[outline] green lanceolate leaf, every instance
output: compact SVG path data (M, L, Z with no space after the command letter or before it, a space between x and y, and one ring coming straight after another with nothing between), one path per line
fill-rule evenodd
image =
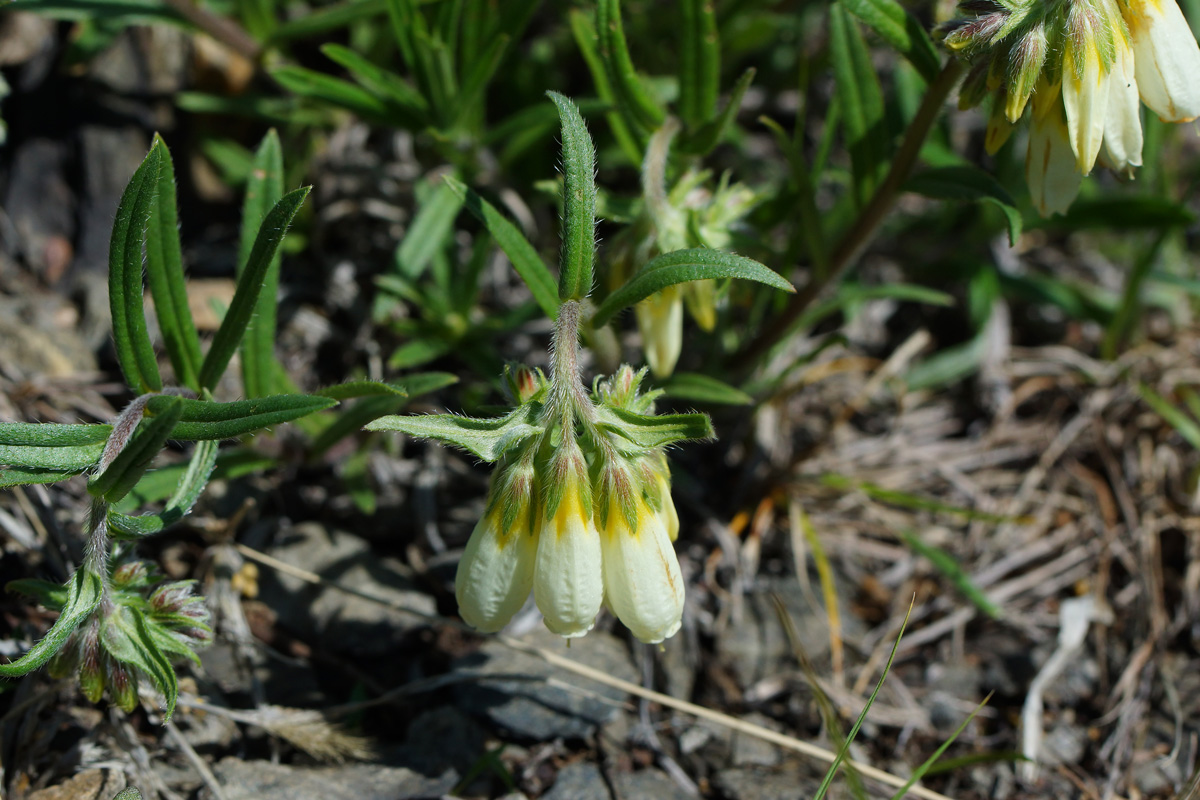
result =
M446 185L459 196L466 208L482 222L532 293L536 302L551 319L557 318L558 296L554 278L534 247L515 225L490 203L455 178L447 176L444 180Z
M275 362L274 347L281 254L276 250L267 267L253 313L247 325L241 348L243 382L248 397L261 397L271 393ZM283 168L281 147L277 133L272 128L264 138L255 154L244 197L237 275L240 280L248 265L258 233L269 212L283 195Z
M592 318L592 324L597 327L604 325L618 312L669 286L695 280L721 278L735 278L751 280L785 291L794 292L794 287L777 273L755 260L724 251L705 248L695 248L666 253L651 260L625 284L604 299Z
M108 513L109 531L115 538L141 538L161 531L178 521L188 514L206 486L214 468L219 445L217 441L210 440L198 443L174 493L161 512L135 516L125 515L110 509Z
M662 386L667 396L674 399L700 403L728 405L752 405L755 399L749 394L713 377L697 373L675 372Z
M705 155L719 144L736 117L745 93L754 79L756 71L752 66L744 72L732 89L728 103L719 115L696 130L685 135L681 141L681 149L690 153Z
M49 447L0 445L0 464L43 470L52 470L69 473L78 473L90 468L99 460L104 448L104 443L59 447Z
M202 388L212 388L220 378L241 341L254 312L263 283L277 249L293 219L311 188L303 187L287 194L275 204L262 223L245 267L240 275L234 295L202 365L199 378Z
M617 408L601 406L598 410L598 423L602 428L614 432L633 446L627 452L642 453L667 445L688 440L708 440L716 438L708 415L696 413L661 415L643 415Z
M102 594L102 585L100 576L80 568L66 584L66 598L60 616L44 637L35 644L25 655L11 663L0 665L0 677L19 677L45 664L64 644L72 633L99 605Z
M20 467L7 467L0 470L0 489L28 485L52 483L67 479L78 473L77 471L61 471Z
M88 491L94 496L99 497L110 503L118 502L139 481L153 459L162 449L183 413L184 400L176 396L161 396L162 402L154 416L144 416L127 443L104 471L89 480Z
M152 148L160 153L157 177L157 190L154 196L146 234L146 274L165 348L175 371L178 383L199 390L197 378L201 362L200 343L188 303L187 287L183 269L176 203L175 171L170 154L161 137L156 134Z
M681 20L681 46L679 72L680 92L680 115L686 125L693 128L711 120L715 114L720 72L720 45L714 1L710 0L680 0Z
M160 162L163 149L152 147L126 187L119 204L110 240L109 261L109 295L114 339L118 360L128 385L139 393L162 390L162 383L153 348L147 332L143 301L143 249L146 242L147 227L158 189Z
M629 120L647 130L657 130L665 120L665 114L647 90L634 68L624 33L619 0L599 0L597 7L597 20L596 25L601 57L604 63L619 106Z
M621 113L616 107L616 96L608 77L606 67L598 49L598 38L592 16L578 9L573 9L569 16L572 33L591 74L596 92L600 100L613 108L605 113L605 117L614 136L622 152L631 164L640 164L642 157L641 148Z
M180 415L168 438L183 441L198 441L231 439L327 409L336 404L336 400L328 397L305 395L276 395L260 398L222 403L164 396L152 397L147 404L147 411L153 414L164 413L176 401L180 406Z
M1003 212L1008 223L1010 245L1015 244L1020 235L1022 227L1022 217L1011 195L992 175L975 166L953 166L930 169L915 176L908 181L905 189L930 197L949 200L967 200L988 202L994 204Z
M390 108L384 101L357 85L319 72L296 66L282 66L271 71L271 76L285 89L298 96L319 101L348 110L365 119L380 122L389 122Z
M561 121L564 181L564 217L559 288L559 299L564 300L581 300L590 293L592 286L592 273L595 250L595 155L593 143L576 105L567 98L555 92L546 93L557 107Z
M401 77L374 64L348 48L335 44L325 44L320 48L323 54L346 69L361 86L397 108L401 113L418 122L424 119L428 111L428 104L425 99Z
M437 185L433 192L421 206L394 255L394 269L403 278L412 281L421 275L453 234L453 224L462 206L462 198L446 182Z
M535 403L519 407L504 417L492 419L476 419L446 414L438 415L388 416L376 420L366 425L367 430L403 432L416 437L433 439L462 448L487 462L494 462L523 440L542 432L543 428L535 423Z
M0 423L0 445L19 446L59 447L82 446L106 442L112 431L112 426L107 424L64 424L42 423Z
M940 61L933 43L922 24L894 0L844 0L847 10L867 25L911 62L921 76L929 83L935 78L940 68Z
M865 204L879 182L886 164L890 141L885 125L883 96L878 77L871 62L869 51L857 24L847 12L842 2L835 2L830 7L830 49L838 95L844 114L846 139L854 175L855 197L860 206Z
M366 380L343 383L317 390L316 395L334 399L339 401L361 397L383 395L393 396L402 398L408 396L403 389L391 384Z

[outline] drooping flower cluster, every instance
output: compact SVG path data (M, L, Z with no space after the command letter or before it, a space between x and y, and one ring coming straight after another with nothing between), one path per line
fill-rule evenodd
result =
M576 438L568 433L556 447L550 440L531 439L505 456L493 478L486 509L467 545L456 576L456 594L463 619L483 632L499 631L521 607L531 591L549 630L566 637L582 636L591 629L603 603L642 641L660 642L680 628L685 588L672 544L678 533L678 519L670 493L669 469L661 447L633 453L619 434L597 423L593 434ZM590 399L597 419L624 411L638 414L649 410L654 397L637 392L642 375L625 366L613 377L600 383Z
M161 654L186 657L199 664L194 649L213 640L204 598L194 593L195 581L160 582L161 578L153 566L134 560L113 570L108 595L99 606L71 635L49 664L51 677L60 678L78 675L81 688L90 702L98 702L107 691L110 701L128 713L138 705L138 682L141 673L146 673L158 685L171 669ZM34 595L48 607L62 607L61 586L37 581L15 581L9 587ZM168 707L173 706L173 698L169 698Z
M1032 120L1026 163L1027 180L1035 207L1044 216L1067 211L1096 161L1129 178L1141 163L1143 142L1139 98L1165 122L1188 122L1200 116L1200 49L1176 0L962 0L958 7L969 16L944 25L945 45L961 53L972 66L959 95L962 108L974 106L989 94L994 98L986 138L987 151L995 153L1005 142L1028 106Z
M684 603L684 582L672 544L680 527L670 492L670 475L663 447L676 441L711 438L711 423L701 414L653 415L653 403L659 392L640 392L642 373L625 366L586 392L576 366L580 304L570 300L561 306L556 324L552 372L548 381L541 373L521 366L507 373L516 408L503 418L482 421L451 415L387 417L370 424L370 428L402 431L461 446L496 465L484 514L475 527L460 562L455 583L460 612L465 622L486 633L501 630L522 606L531 592L549 630L568 638L586 635L604 605L643 642L660 642L680 629Z

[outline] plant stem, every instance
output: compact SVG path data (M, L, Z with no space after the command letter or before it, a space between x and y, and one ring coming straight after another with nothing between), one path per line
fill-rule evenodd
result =
M829 287L836 284L857 261L870 243L882 222L892 209L904 183L915 165L921 149L946 100L963 70L957 59L950 58L928 89L918 110L908 129L885 178L836 247L830 259L828 270L822 275L815 276L800 292L793 296L780 316L733 359L734 363L754 364L791 331L791 327L804 312Z
M589 420L591 416L591 404L586 394L581 380L578 361L581 308L578 301L570 300L561 304L555 324L552 338L551 369L549 396L544 413L548 419L561 423L563 439L573 437L576 415Z
M1101 356L1107 360L1115 360L1119 349L1127 340L1141 310L1141 289L1166 239L1170 229L1163 229L1150 246L1134 264L1132 269L1128 275L1120 306L1109 324L1101 345Z
M256 40L234 20L216 15L194 4L189 0L165 0L166 4L202 31L252 62L257 62L262 53L262 48Z

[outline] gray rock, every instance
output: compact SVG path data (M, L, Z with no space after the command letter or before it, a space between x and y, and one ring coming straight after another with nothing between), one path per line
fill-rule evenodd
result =
M451 670L465 679L456 689L459 705L470 713L481 714L493 724L521 740L548 741L558 738L581 739L589 737L597 726L611 721L626 696L623 692L596 684L554 667L535 657L516 652L493 641L487 643L477 652L457 660ZM618 678L636 682L636 673L624 643L612 635L595 631L580 639L574 639L568 652L562 639L544 630L538 630L523 638L535 646L566 653L569 657ZM579 691L563 688L562 683L580 687ZM548 678L561 685L551 685Z
M592 763L577 762L566 766L558 772L555 782L549 791L542 796L542 800L613 800L608 787L598 767Z
M776 611L772 597L776 594L781 598L805 648L809 659L816 663L829 651L829 636L824 608L811 606L795 577L781 578L760 578L744 599L744 619L726 627L718 640L718 653L732 668L742 687L749 687L766 677L778 675L788 664L794 664L794 656L784 628ZM853 615L843 615L844 635L851 639L862 634L862 623ZM848 596L852 593L848 586L838 596Z
M278 613L279 623L300 635L311 635L331 650L363 656L393 653L399 636L418 622L417 618L395 609L404 608L427 614L436 611L434 598L415 589L402 575L403 567L397 562L374 555L365 541L347 532L327 528L313 521L293 526L280 536L271 550L273 556L298 567L315 572L332 581L383 598L397 608L391 608L331 587L316 585L267 570L260 584L262 601Z
M414 800L437 797L451 790L457 781L457 775L449 773L437 778L428 778L409 769L367 764L352 764L335 767L308 768L274 764L264 761L243 761L232 757L221 760L215 767L214 771L228 800L354 800ZM207 790L201 793L203 800L213 800Z
M793 772L767 770L759 768L736 768L719 771L713 778L712 784L727 800L792 800L814 796L821 781L806 777L798 776Z
M735 732L733 738L732 755L731 755L733 766L777 766L783 758L780 748L760 738L743 733ZM760 713L751 713L741 718L745 721L772 730L778 730L779 726L776 721Z
M695 796L685 790L665 773L656 769L646 769L637 771L617 774L613 780L614 790L617 800L695 800Z

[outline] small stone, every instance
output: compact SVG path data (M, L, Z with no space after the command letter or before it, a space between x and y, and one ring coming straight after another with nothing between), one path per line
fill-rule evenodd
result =
M221 760L214 769L227 800L296 800L301 797L323 800L414 800L438 796L450 792L459 777L451 771L432 779L409 769L369 764L352 764L336 767L311 768L290 766L261 761L244 761L232 757ZM200 794L204 800L212 800L211 794L206 790Z
M542 796L542 800L613 800L599 767L592 763L577 762L566 766L559 771L551 789Z
M759 768L736 768L719 771L713 778L712 785L728 800L795 800L816 795L820 782L814 779L798 776L792 771L776 771Z
M302 636L311 635L329 650L363 656L393 654L400 639L417 621L412 615L396 610L404 607L427 615L436 612L436 604L432 597L415 589L401 574L402 566L372 553L368 542L347 532L329 528L314 522L305 522L285 531L270 551L273 556L287 563L319 574L342 585L373 594L397 608L365 599L329 586L312 584L290 576L265 571L260 585L262 601L269 607L278 611L278 623Z
M655 769L646 769L637 771L617 774L613 779L614 789L617 800L695 800L695 796L687 791L662 771Z
M119 773L96 769L92 769L77 774L62 784L35 791L26 796L26 800L109 800L126 787L124 777Z
M555 667L536 657L517 652L494 641L488 641L477 652L459 659L452 666L452 672L463 677L496 675L459 684L456 691L459 705L468 712L483 715L492 723L520 740L549 741L559 738L579 740L589 737L598 726L612 721L626 695L619 690L599 685ZM570 651L564 648L562 638L540 629L524 637L529 644L557 652L620 679L636 682L637 675L624 642L611 635L594 631L585 637L572 640ZM551 684L544 678L552 678L556 682L579 686L584 691L574 691Z
M783 758L778 747L758 737L736 731L733 738L732 759L733 766L777 766ZM745 721L770 730L777 730L779 726L776 721L760 713L751 713L741 718Z

